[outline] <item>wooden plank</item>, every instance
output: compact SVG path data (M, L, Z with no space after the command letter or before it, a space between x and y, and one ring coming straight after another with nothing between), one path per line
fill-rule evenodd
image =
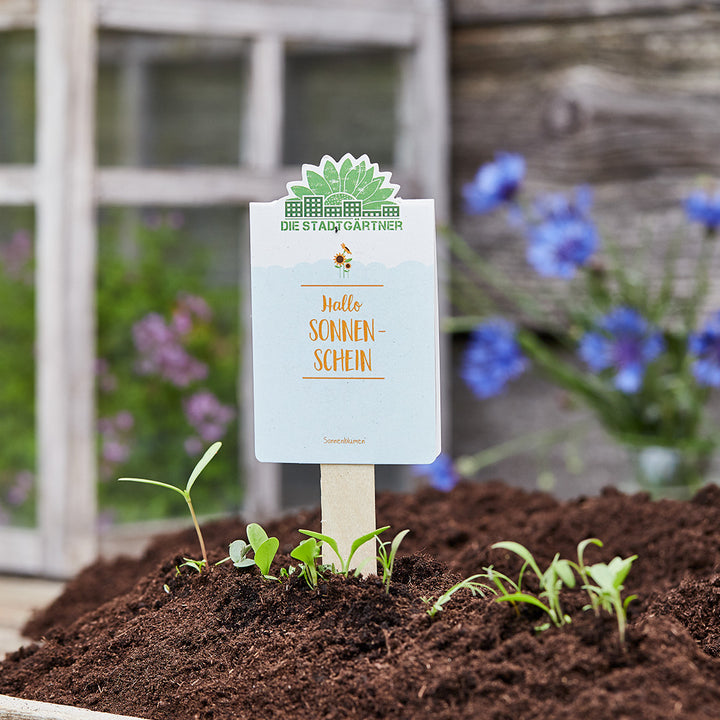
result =
M17 698L4 695L0 695L0 720L140 720L133 716L119 715L88 710L80 708Z
M96 199L98 203L110 205L168 205L172 206L222 204L239 204L257 200L270 200L285 194L285 184L297 174L297 170L263 173L246 169L224 168L168 169L112 167L100 169L97 174Z
M514 0L510 3L506 0L451 0L453 24L508 23L539 21L549 22L561 20L602 17L676 13L692 10L709 10L720 6L717 0L634 0L595 0L591 2L579 2L575 0Z
M34 204L36 195L36 173L34 167L22 165L0 165L0 204L13 206Z
M36 0L3 0L0 3L0 31L22 29L28 29L34 27L36 16L37 4Z
M242 37L249 37L264 34L276 34L294 41L345 43L359 43L371 45L409 46L415 41L416 25L413 3L406 0L389 3L366 0L360 5L353 0L310 0L301 4L278 0L269 0L245 2L234 0L97 0L100 23L102 27L135 31Z
M92 560L96 553L95 516L95 420L94 416L95 282L95 239L93 195L95 42L94 5L86 0L40 0L38 8L38 55L37 270L38 312L37 323L38 513L43 542L44 571L51 576L67 576Z

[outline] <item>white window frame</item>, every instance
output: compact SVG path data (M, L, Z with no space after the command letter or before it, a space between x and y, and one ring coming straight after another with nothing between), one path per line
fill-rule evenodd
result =
M297 177L298 168L282 167L284 51L287 43L372 46L403 51L399 124L394 175L409 197L434 197L439 221L448 219L447 147L448 143L445 7L441 0L138 0L3 0L0 4L0 30L36 29L36 159L31 166L0 165L0 206L31 205L36 211L36 339L37 525L33 528L0 527L0 571L67 577L95 558L100 550L96 521L95 312L96 208L102 205L239 205L281 197L287 181ZM250 72L243 166L178 169L98 167L95 160L95 116L98 31L103 29L241 39L250 42ZM241 384L243 415L241 436L247 478L245 512L252 517L268 516L279 510L279 466L258 463L253 457L249 353L245 347Z

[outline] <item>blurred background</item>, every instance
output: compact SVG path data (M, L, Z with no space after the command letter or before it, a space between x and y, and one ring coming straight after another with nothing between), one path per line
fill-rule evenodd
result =
M631 258L648 232L662 245L683 225L682 202L700 175L718 176L720 158L720 3L688 0L453 0L285 0L0 0L0 540L7 549L4 570L66 576L100 552L131 549L186 510L181 497L114 482L121 475L148 477L181 485L205 446L222 439L224 446L193 491L203 516L244 512L259 517L319 501L318 467L266 467L253 461L248 357L247 203L279 198L304 162L317 164L323 155L366 154L401 185L403 197L434 197L442 232L452 225L482 257L548 309L541 333L561 332L564 320L555 300L564 290L533 275L505 215L479 216L465 213L462 189L499 150L522 154L527 161L527 187L534 192L593 186L595 215L602 233L612 234ZM531 371L502 396L480 401L458 376L469 335L465 330L444 334L444 451L456 459L527 436L528 440L472 474L571 497L626 483L631 474L627 453L563 393ZM411 490L427 480L402 468L378 468L379 489ZM441 241L444 316L455 315L450 254ZM537 441L536 431L577 425L558 442ZM678 280L693 285L694 259L689 249ZM661 271L651 251L644 267L649 274ZM720 297L712 272L709 305Z

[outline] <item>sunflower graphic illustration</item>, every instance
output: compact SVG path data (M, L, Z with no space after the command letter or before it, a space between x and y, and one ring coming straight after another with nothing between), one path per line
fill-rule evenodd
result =
M335 268L339 270L339 274L341 278L349 273L351 269L352 258L349 249L342 242L341 244L342 250L334 255L333 261Z

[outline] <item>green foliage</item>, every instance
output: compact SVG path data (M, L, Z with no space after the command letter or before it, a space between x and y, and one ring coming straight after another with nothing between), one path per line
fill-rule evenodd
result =
M635 594L622 599L623 584L637 555L623 559L617 556L608 563L597 563L588 567L587 572L596 583L583 585L594 601L591 606L596 607L597 602L605 611L616 614L620 642L624 644L627 621L627 607L632 600L637 599Z
M254 553L254 561L264 576L269 578L269 571L279 547L279 540L275 537L269 537L262 527L256 523L250 523L246 529L247 536Z
M430 605L427 611L428 615L432 618L444 609L444 605L448 602L457 591L464 589L470 590L473 596L479 595L484 597L483 589L492 592L494 590L485 584L476 582L477 578L486 577L481 573L469 577L454 585L433 602L430 598L422 598L423 602Z
M186 562L185 564L192 563L196 565L195 569L199 572L208 564L204 540L202 534L195 512L191 498L191 490L201 472L208 464L216 454L222 445L222 442L216 442L207 450L195 466L188 480L184 489L173 485L158 481L140 478L119 478L119 481L140 483L150 485L154 485L168 489L177 493L183 497L189 509L194 527L200 544L202 555L202 564L198 561L192 561L185 558Z
M321 545L312 536L306 540L302 541L298 546L291 551L291 556L301 562L301 572L300 576L304 578L311 589L317 587L318 581L318 571L316 565L316 560L321 554Z
M475 595L484 595L483 590L493 593L497 602L509 602L515 606L519 603L531 605L543 611L548 617L549 621L536 626L535 630L541 632L553 626L560 627L571 622L571 618L563 611L560 602L560 593L563 588L573 589L577 587L576 571L583 582L580 588L587 592L591 601L584 609L594 609L597 615L600 608L616 615L620 642L624 645L627 620L627 606L636 596L632 596L622 599L623 584L637 555L632 556L624 560L617 556L607 564L599 563L587 566L584 561L584 550L591 544L602 547L602 542L594 537L580 542L577 547L577 562L561 558L558 553L543 572L530 551L522 544L512 541L504 541L493 544L492 549L503 549L515 553L524 561L516 581L488 566L483 573L474 575L456 584L434 602L426 612L433 618L459 589L468 588ZM539 585L539 593L535 595L521 587L528 567L535 575ZM487 579L492 585L481 583L478 579ZM424 602L431 604L431 600L423 598Z
M391 526L385 526L385 527L374 530L358 538L352 542L350 552L347 558L343 559L340 554L338 545L335 539L327 535L307 530L299 530L299 532L313 538L318 541L327 543L331 548L337 557L340 563L340 573L344 575L348 575L351 562L354 555L358 548L375 538Z
M397 534L392 541L379 542L377 560L382 568L382 581L385 587L386 593L389 593L390 584L394 565L395 557L400 544L404 538L410 531L406 529Z

